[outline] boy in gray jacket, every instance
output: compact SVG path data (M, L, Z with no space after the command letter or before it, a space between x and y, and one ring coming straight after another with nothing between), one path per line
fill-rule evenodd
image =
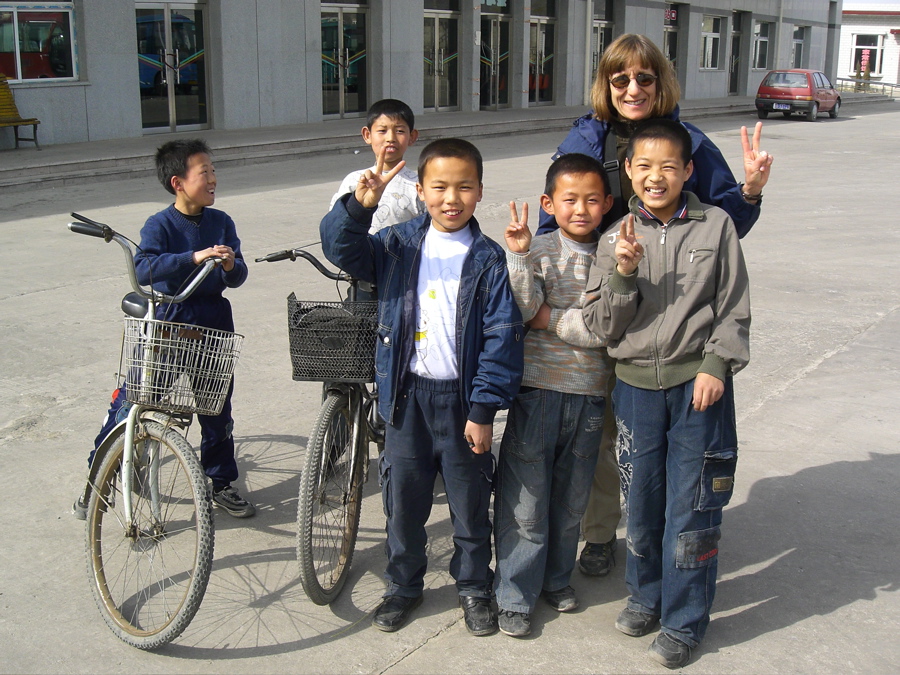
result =
M670 669L685 665L705 634L715 589L722 510L732 495L737 452L732 376L749 362L749 282L736 231L728 215L717 207L701 204L694 194L681 189L692 172L690 136L680 123L657 118L641 125L632 136L626 154L626 169L635 191L620 227L603 236L588 283L584 312L585 323L598 335L608 338L608 353L617 360L613 400L618 430L617 450L628 521L626 583L631 596L616 622L617 629L630 636L644 636L661 624L661 631L650 647L650 656Z

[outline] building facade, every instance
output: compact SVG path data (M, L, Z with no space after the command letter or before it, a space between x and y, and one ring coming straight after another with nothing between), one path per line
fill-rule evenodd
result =
M844 4L842 15L842 24L837 77L869 79L874 82L900 84L900 4L894 4L848 0Z
M0 71L9 76L20 110L41 119L41 140L46 143L64 143L139 136L143 134L208 128L235 129L308 123L363 114L369 104L385 96L406 100L419 115L440 111L480 111L550 105L567 106L587 104L592 74L605 45L621 33L645 33L659 44L674 63L685 99L753 94L767 69L798 65L836 74L842 0L704 0L673 3L660 0L367 0L188 0L153 2L124 0L20 1L0 0ZM12 130L0 129L0 147L11 147Z

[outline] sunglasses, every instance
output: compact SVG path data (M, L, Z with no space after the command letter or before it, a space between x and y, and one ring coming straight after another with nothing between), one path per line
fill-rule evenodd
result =
M609 82L613 87L620 90L625 89L629 86L631 80L634 79L640 87L648 87L657 81L658 76L647 73L639 73L633 78L629 77L628 75L622 74L610 79Z

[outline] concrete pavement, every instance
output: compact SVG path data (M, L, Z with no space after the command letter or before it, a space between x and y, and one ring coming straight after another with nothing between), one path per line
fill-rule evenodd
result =
M247 335L234 396L241 488L259 505L258 517L242 523L217 512L216 560L209 588L197 616L180 639L156 653L142 653L118 642L98 616L86 581L83 525L68 514L113 381L120 335L118 303L126 288L119 251L65 230L69 210L79 211L135 237L147 215L167 205L167 196L152 177L0 191L0 458L7 479L0 536L0 671L12 673L282 673L666 673L644 654L652 638L629 639L612 628L625 599L622 529L619 564L605 580L572 576L583 608L565 616L539 606L530 639L469 637L446 569L452 552L446 500L439 491L429 527L431 549L425 600L412 623L393 635L371 629L368 617L383 591L383 519L375 478L368 482L356 558L344 594L330 608L312 605L299 587L295 554L296 498L306 439L319 401L317 387L290 380L283 299L293 290L301 297L330 299L335 289L302 262L253 265L247 285L230 294L239 331ZM900 302L897 166L900 155L900 107L889 103L844 109L839 120L769 120L762 143L776 158L761 220L743 243L753 286L752 364L736 378L741 453L735 497L725 513L718 593L707 638L685 673L890 673L900 669L895 627L900 621L900 579L898 401ZM247 259L275 250L316 241L318 220L341 177L371 160L360 140L361 154L326 154L255 165L221 165L217 205L235 217ZM507 221L509 200L537 202L548 160L563 134L556 132L476 139L486 159L485 196L476 213L488 233L499 239ZM757 120L750 112L698 122L738 170L740 149L738 126Z

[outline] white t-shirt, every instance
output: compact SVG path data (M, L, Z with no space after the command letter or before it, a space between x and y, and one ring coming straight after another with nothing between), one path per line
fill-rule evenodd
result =
M417 172L405 166L389 183L379 202L378 207L373 217L369 231L370 235L388 226L408 221L424 212L424 203L419 199L416 188ZM332 198L329 209L333 207L336 201L344 195L356 190L360 176L364 174L366 170L357 170L347 175ZM374 166L368 169L374 171Z
M417 289L418 301L416 311L415 351L411 360L410 369L418 375L432 379L457 379L458 367L456 343L458 293L463 264L474 240L474 234L469 226L455 232L441 232L432 225L426 234L422 246Z

